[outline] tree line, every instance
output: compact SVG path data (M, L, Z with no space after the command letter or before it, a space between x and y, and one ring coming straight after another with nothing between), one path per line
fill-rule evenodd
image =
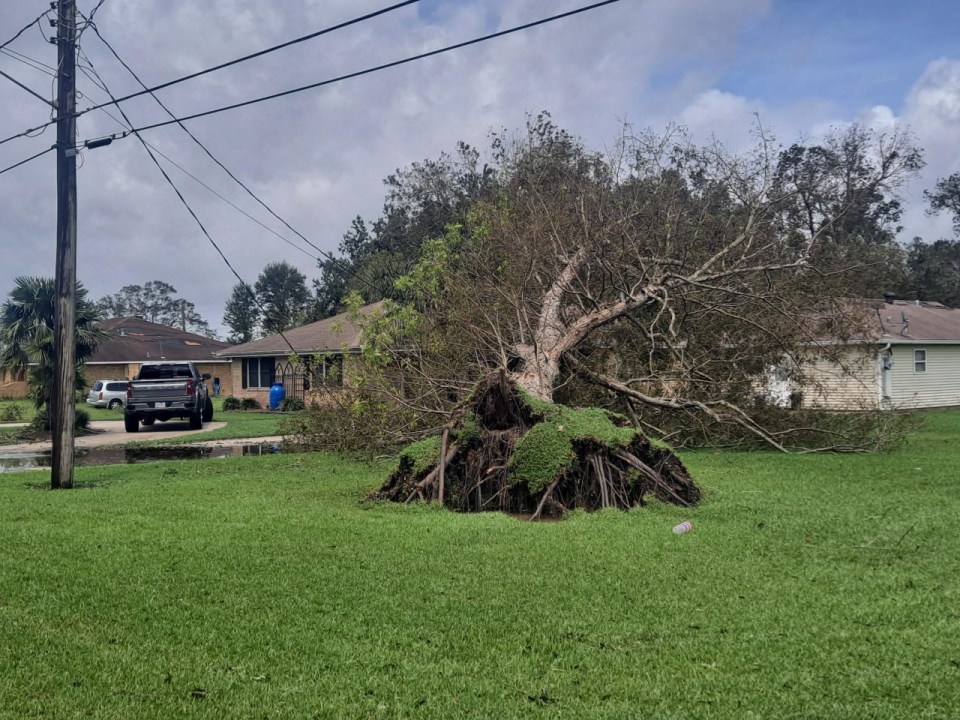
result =
M904 131L881 136L857 124L836 130L818 141L782 145L757 127L754 147L735 154L716 141L699 147L677 126L661 134L627 127L611 150L595 151L544 114L530 117L522 132L493 134L485 155L461 142L454 151L388 175L383 211L372 223L356 217L341 241L339 257L321 261L313 295L315 317L383 299L391 300L386 318L365 324L366 361L356 367L366 397L344 404L345 413L372 407L390 410L371 414L363 439L381 438L385 445L444 426L483 376L497 368L534 399L611 407L662 438L710 437L712 443L760 442L776 446L867 448L889 434L866 415L833 416L783 412L759 396L757 382L773 369L799 388L815 383L806 354L819 337L857 337L870 319L849 301L883 297L884 292L950 303L958 283L958 239L901 246L902 192L923 167L922 151ZM931 212L956 212L956 183L949 177L928 193ZM822 356L844 362L841 345L821 349ZM333 425L357 428L359 419L338 418ZM323 432L332 438L337 429L327 422Z

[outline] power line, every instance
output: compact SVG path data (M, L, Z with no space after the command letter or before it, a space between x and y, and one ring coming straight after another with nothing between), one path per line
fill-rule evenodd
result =
M115 99L110 102L90 107L75 113L76 117L91 111L119 103L133 98L178 84L186 81L290 46L346 27L366 21L400 8L421 1L419 0L406 0L380 10L369 13L338 24L254 53L147 89ZM0 140L0 145L31 134L55 123L55 119L43 124ZM45 13L32 23L18 33L10 42L35 23L39 22ZM95 28L91 17L87 22Z
M604 6L618 2L621 0L604 0L593 4L489 34L438 49L340 76L276 93L206 111L200 112L166 121L146 125L135 128L130 132L141 132L212 115L280 98L359 77L453 51L573 16ZM122 139L131 133L112 136L112 139ZM95 106L80 113L99 108L104 106Z
M20 36L34 25L39 23L51 10L46 10L16 33L13 37L0 45L0 49L2 49L16 41Z
M264 316L268 317L267 313L253 292L249 284L245 282L231 263L223 251L209 233L205 226L172 179L157 159L148 143L136 131L132 131L141 143L151 159L166 181L174 191L181 202L209 242L220 256L232 273L247 291L250 297ZM93 66L92 62L87 58L91 70L100 82L102 89L112 98L112 94L99 74ZM132 123L121 106L116 106L128 127L132 127ZM278 333L293 353L296 354L296 350L281 330Z
M119 103L181 83L255 58L260 57L308 40L357 24L364 22L406 6L420 2L420 0L405 0L388 7L369 13L271 47L182 77L171 81L135 92L101 105L90 107L78 112L78 115L106 106Z
M85 21L84 25L79 30L77 37L78 41L85 30L93 24L94 17L106 0L100 0L87 17L81 14Z
M275 212L246 185L228 168L184 125L178 122L181 128L202 151L215 163L235 182L272 215L317 252L324 254L324 251L295 229ZM145 90L169 116L175 120L176 116L160 99L153 91L146 86L137 74L119 55L113 47L102 35L96 25L92 25L93 29L97 36L115 58ZM285 241L289 242L285 237Z
M52 66L41 62L21 53L8 48L0 48L0 53L8 56L12 59L22 63L33 69L37 70L51 76L56 76L56 69Z
M1 175L42 156L56 148L56 146L52 146L44 150L15 164L0 170Z
M56 108L56 104L44 97L2 70L0 70L0 75L13 83L25 91L45 104L53 108Z
M201 149L218 166L252 198L276 219L324 258L340 266L347 274L373 290L378 290L370 282L360 276L344 261L325 251L312 242L277 213L242 181L222 162L182 123L178 122L179 126ZM166 156L157 151L162 156L212 193L247 217L291 246L316 260L320 260L298 246L282 235L258 220L221 195ZM95 33L115 58L150 95L171 118L176 118L175 114L147 87L136 73L119 55L109 42L104 38L95 24L92 26ZM88 58L86 59L99 80L103 82ZM102 89L111 94L103 84Z

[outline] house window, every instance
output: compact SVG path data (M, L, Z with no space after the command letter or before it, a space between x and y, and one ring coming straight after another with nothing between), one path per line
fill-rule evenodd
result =
M261 358L242 358L242 388L269 388L274 381L275 373L275 359L272 357L265 357Z
M927 368L927 363L926 350L918 350L920 349L914 351L914 372L917 374L925 373Z
M315 387L326 386L338 386L342 385L343 359L342 355L330 355L326 356L315 356L312 371L313 384Z

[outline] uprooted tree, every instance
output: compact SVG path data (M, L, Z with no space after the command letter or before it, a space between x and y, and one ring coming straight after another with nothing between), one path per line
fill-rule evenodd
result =
M903 134L879 138L856 126L825 139L820 145L779 148L759 130L754 150L736 156L717 144L697 148L676 128L661 136L625 132L612 156L592 152L540 115L520 138L494 137L495 189L473 203L463 222L422 244L419 263L397 283L403 301L389 305L385 316L365 324L368 349L359 384L389 397L399 411L451 438L460 431L465 406L477 417L478 387L504 394L496 403L510 404L514 386L531 402L565 401L614 409L651 433L668 435L664 427L680 427L728 442L757 441L783 450L793 445L855 449L872 445L861 417L820 426L812 415L779 413L764 399L763 382L773 371L802 388L816 381L804 369L812 347L825 356L840 345L819 343L863 334L864 318L848 295L878 294L865 280L891 265L899 206L895 192L921 165L920 156ZM493 461L504 453L465 447L459 439L428 468L409 465L406 480L394 476L390 485L416 497L443 472L476 485L483 463L476 464L477 452ZM577 496L602 497L603 478L628 473L627 465L612 466L619 450L634 441L620 439L599 471L591 471L589 443L572 443L574 458L540 490L594 476L594 486ZM478 381L503 370L509 383ZM552 499L571 496L569 489L553 489ZM540 425L523 420L516 427L531 431Z
M702 494L675 453L653 444L624 421L599 408L573 410L562 405L538 401L522 392L504 371L491 374L481 381L439 438L433 437L407 447L400 455L399 464L386 483L373 497L401 502L414 500L437 501L459 511L499 511L529 515L532 521L544 515L559 515L576 508L628 508L643 504L650 493L661 500L689 507L697 502Z

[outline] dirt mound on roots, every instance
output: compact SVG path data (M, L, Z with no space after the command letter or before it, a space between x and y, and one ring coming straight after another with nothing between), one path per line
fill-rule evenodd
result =
M629 508L645 504L644 498L650 494L664 501L685 506L694 505L702 495L679 458L667 449L652 445L649 440L619 417L598 408L575 410L564 406L540 402L527 397L502 372L485 377L440 437L430 438L407 447L385 485L370 497L406 503L413 500L438 501L454 510L464 512L495 511L529 515L533 518L562 515L571 509Z

